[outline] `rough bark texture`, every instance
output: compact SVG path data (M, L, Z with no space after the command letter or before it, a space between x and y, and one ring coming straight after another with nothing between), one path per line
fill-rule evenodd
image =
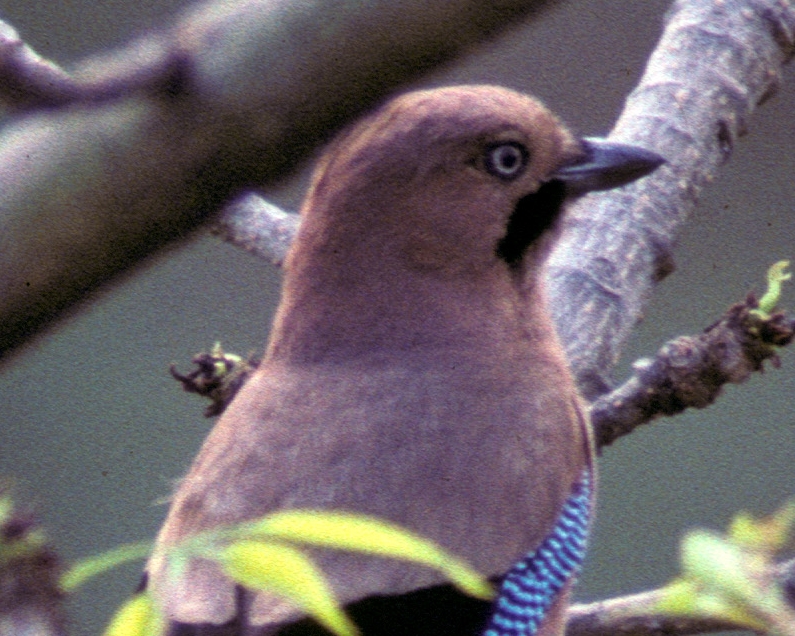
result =
M643 78L627 100L625 109L611 134L611 139L642 145L661 154L669 162L645 180L615 192L589 196L578 203L548 267L552 311L582 392L591 400L609 390L611 383L609 374L657 282L673 270L672 245L679 231L698 201L701 190L713 179L720 165L728 160L737 137L745 132L748 118L754 109L776 91L782 65L792 57L795 28L795 6L790 2L751 0L680 0L672 5L662 37L650 59Z

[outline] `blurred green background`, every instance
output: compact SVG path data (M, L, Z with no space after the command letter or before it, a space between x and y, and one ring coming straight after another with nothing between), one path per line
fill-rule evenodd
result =
M212 423L201 416L204 405L171 380L166 367L174 361L185 372L192 355L220 340L227 349L243 353L262 350L279 291L280 274L274 267L203 234L147 265L103 293L0 370L0 477L14 477L19 498L34 504L63 557L73 559L124 543L152 537L166 512L162 500L186 468ZM716 406L647 427L607 449L602 459L598 525L577 597L587 601L661 585L676 572L676 544L683 530L696 524L722 528L737 509L768 512L795 492L795 355L785 350L781 365L741 386L730 386ZM707 192L680 239L676 255L678 269L660 287L616 374L620 377L632 359L655 352L661 343L675 335L698 332L751 289L762 290L766 268L774 261L794 256L793 206L795 202L795 77L789 68L781 92L749 122L750 134L739 142L733 158ZM499 83L538 95L576 130L586 134L607 133L659 35L668 0L571 0L560 3L498 41L423 80L422 85L473 82ZM124 2L0 0L0 17L10 22L37 51L64 64L119 44L153 26L166 24L178 14L180 3L173 0ZM140 569L135 565L90 585L71 606L74 635L98 634L110 612L136 585ZM267 194L277 202L296 208L305 182L300 177ZM795 307L795 288L785 295L785 306Z

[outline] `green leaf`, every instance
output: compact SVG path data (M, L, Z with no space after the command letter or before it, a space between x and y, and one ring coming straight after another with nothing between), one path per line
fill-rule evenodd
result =
M681 542L682 576L663 588L660 601L654 610L666 614L709 617L731 622L738 626L756 631L795 636L795 615L789 610L778 583L772 549L781 540L783 528L776 527L789 521L791 512L787 506L767 520L755 521L744 514L733 522L732 533L726 536L703 530L695 530L688 533Z
M146 558L153 547L150 542L124 545L101 554L80 560L71 567L63 575L60 582L62 589L67 592L73 591L88 580L117 566L135 560Z
M343 612L321 573L305 555L295 548L281 544L242 539L234 542L224 548L214 557L228 576L245 587L255 590L268 591L288 599L338 636L357 636L358 630Z
M682 578L678 578L667 584L661 591L660 600L650 609L654 613L658 613L666 615L693 615L697 614L698 610L696 601L698 592L697 585L692 581Z
M240 529L244 535L269 537L329 548L348 550L411 561L439 570L455 585L468 594L479 598L490 599L494 596L493 588L484 577L464 562L447 553L436 543L390 523L369 516L340 512L293 510L275 513Z
M687 534L681 544L681 557L684 576L714 586L718 586L734 597L747 598L753 589L745 572L743 555L739 549L715 533L703 530L694 530Z
M746 607L751 612L775 613L781 609L782 599L776 587L770 587L762 584L769 564L766 558L761 554L746 550L740 545L714 533L702 530L695 530L686 535L681 546L683 572L684 576L698 582L702 588L722 598L735 607Z
M792 273L785 271L790 263L788 260L782 260L775 263L768 269L767 276L768 289L764 295L759 299L758 306L758 312L768 315L774 311L779 302L782 288L782 283L792 279Z
M776 513L762 519L758 519L745 512L738 513L732 521L727 536L731 542L744 548L771 553L784 549L789 543L795 527L795 499L787 501Z
M111 620L103 636L161 636L165 631L165 621L150 595L145 592L134 596L122 605L117 611Z
M748 629L764 632L768 625L747 611L743 605L732 601L719 593L706 589L696 581L680 578L673 581L660 590L660 600L648 611L665 615L694 616L713 618L728 621Z

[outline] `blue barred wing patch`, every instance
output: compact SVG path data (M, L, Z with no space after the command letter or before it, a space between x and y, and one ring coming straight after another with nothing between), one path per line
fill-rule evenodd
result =
M482 636L533 636L547 611L565 584L579 573L585 553L591 507L590 503L592 487L590 471L586 469L580 481L576 482L556 524L552 531L536 550L529 553L508 572L501 585L489 623Z

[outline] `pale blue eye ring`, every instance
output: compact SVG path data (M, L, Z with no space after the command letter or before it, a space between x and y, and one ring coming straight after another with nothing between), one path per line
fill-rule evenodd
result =
M529 159L529 152L525 146L517 142L497 142L486 147L484 158L484 164L487 171L491 174L503 180L511 180L516 178L524 171Z

